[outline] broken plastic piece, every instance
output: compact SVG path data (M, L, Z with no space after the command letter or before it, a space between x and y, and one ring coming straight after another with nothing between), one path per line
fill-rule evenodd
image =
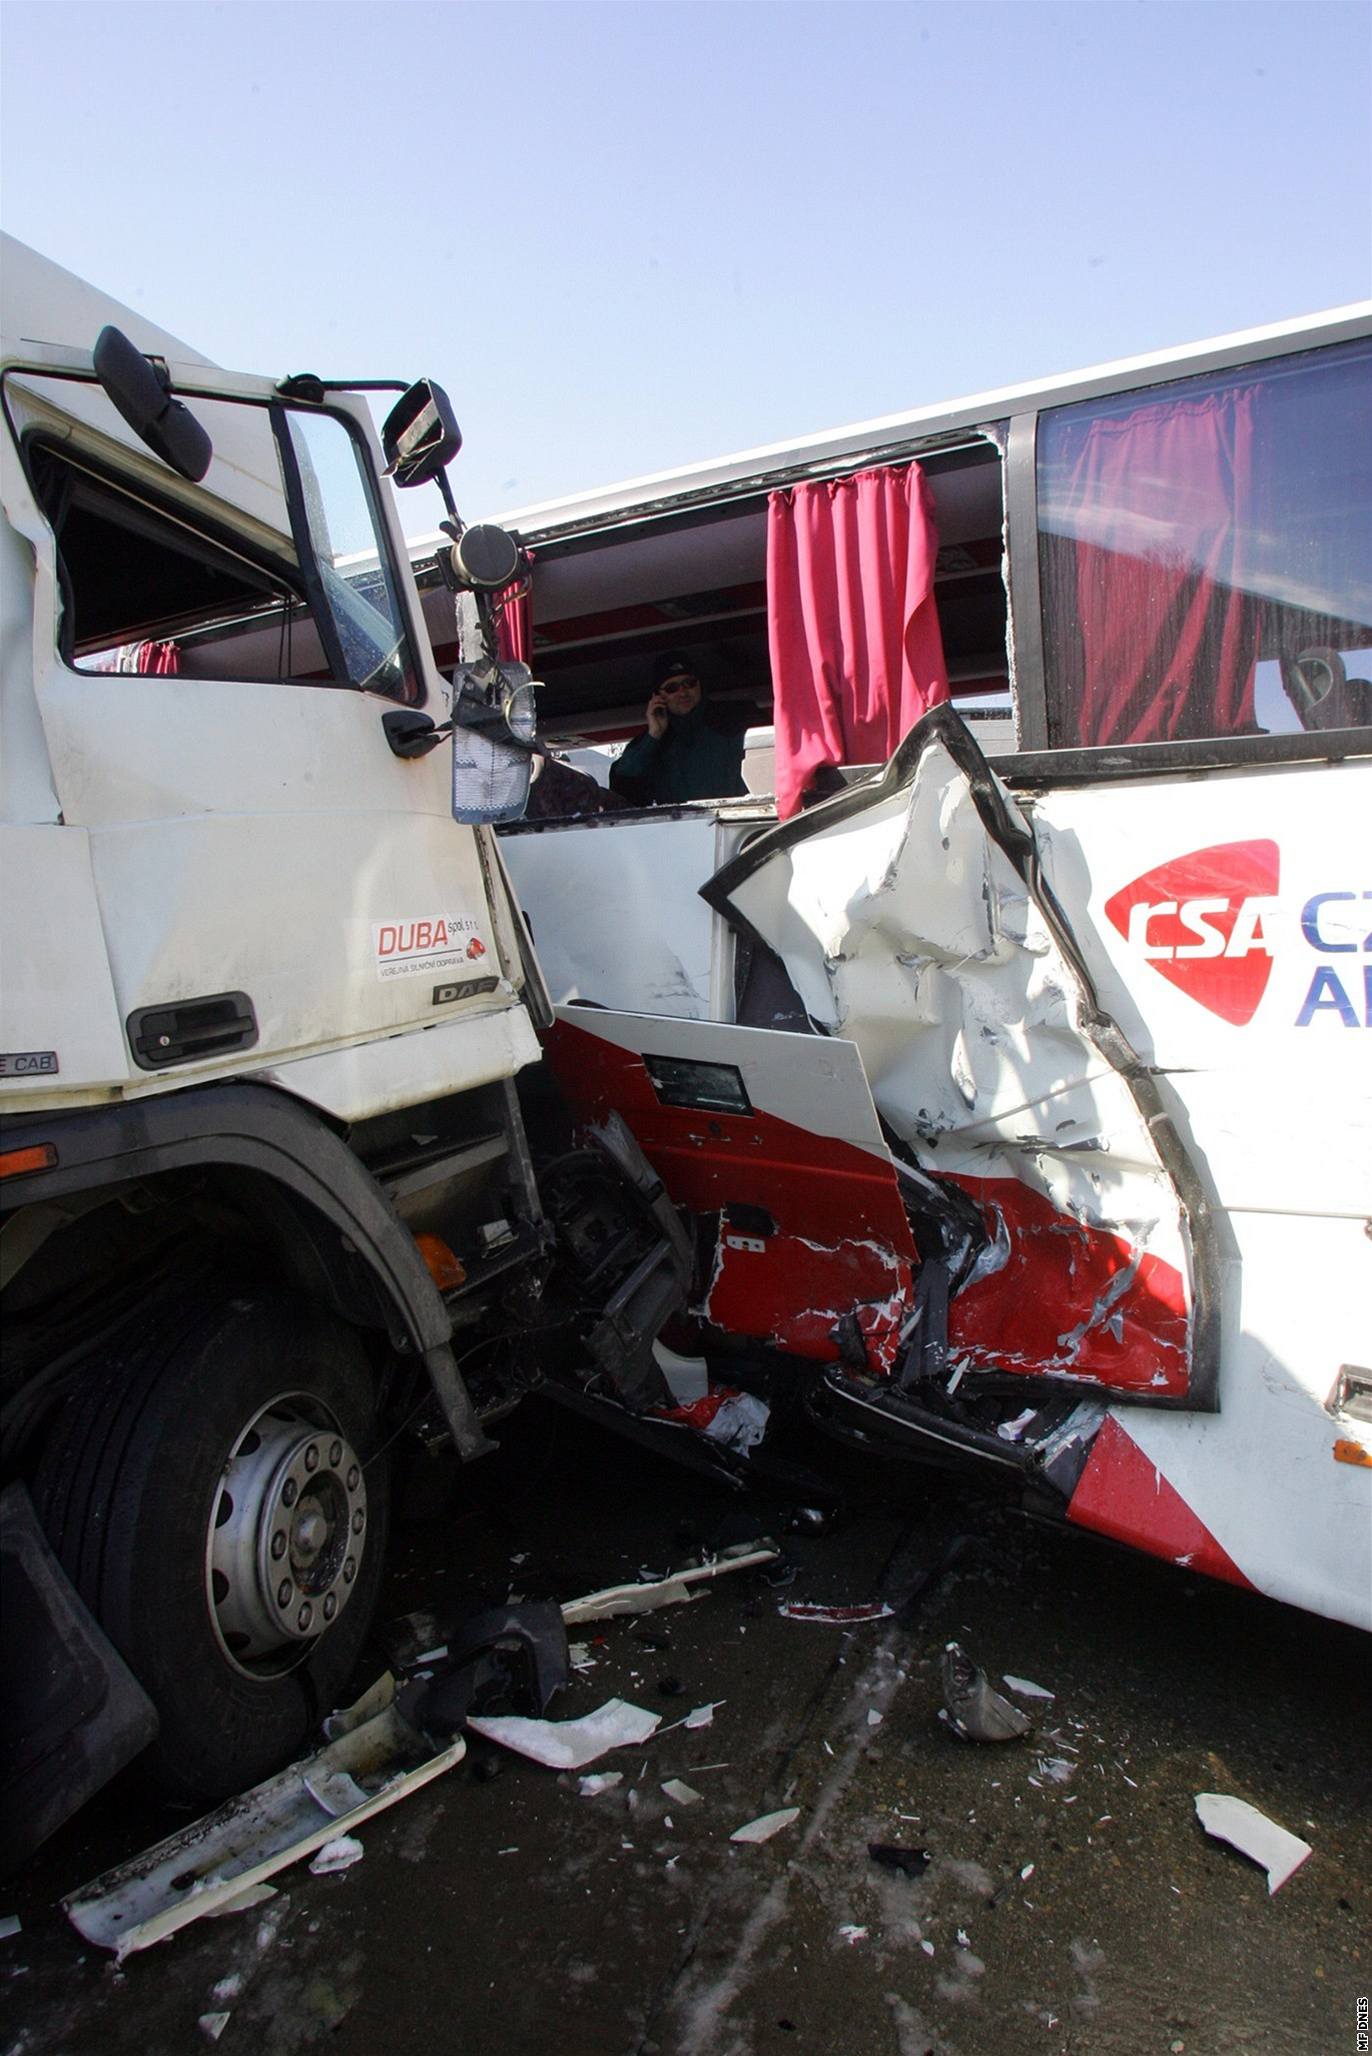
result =
M851 1946L861 1940L867 1938L869 1931L867 1926L846 1923L840 1926L839 1931L840 1936Z
M694 1709L685 1718L683 1724L686 1729L691 1730L704 1729L712 1724L716 1708L726 1702L721 1701L707 1703Z
M928 1851L922 1848L878 1843L868 1843L868 1857L882 1867L896 1871L910 1878L920 1876L928 1867L931 1859Z
M8 1939L22 1932L21 1922L18 1916L0 1917L0 1940Z
M671 1779L662 1783L661 1790L675 1804L685 1807L701 1803L702 1795L683 1781L676 1779Z
M725 1551L714 1561L695 1566L661 1579L606 1588L565 1604L561 1609L564 1622L570 1626L621 1615L645 1613L674 1604L685 1603L698 1596L690 1590L693 1585L773 1560L781 1553L774 1543L766 1542L760 1546L733 1552Z
M833 1625L856 1625L891 1616L893 1609L885 1602L875 1601L849 1605L828 1605L800 1601L783 1604L778 1610L782 1617L794 1620Z
M1027 1698L1051 1701L1055 1698L1055 1694L1043 1687L1026 1679L1004 1673L1003 1681L1008 1688L1018 1696Z
M1195 1806L1198 1819L1208 1834L1231 1845L1267 1872L1269 1894L1274 1894L1313 1852L1310 1845L1266 1817L1249 1803L1229 1795L1204 1793L1196 1795Z
M327 1875L346 1870L362 1859L365 1853L363 1843L349 1835L341 1835L327 1842L317 1852L309 1866L312 1875Z
M578 1784L579 1795L585 1797L595 1797L619 1786L623 1781L623 1773L618 1771L592 1773L581 1777Z
M197 2024L207 2039L213 2043L217 2043L224 2031L231 2016L228 2011L216 2011L199 2016Z
M306 1758L133 1859L107 1872L62 1904L84 1939L114 1951L117 1960L159 1941L198 1918L249 1903L247 1895L264 1880L409 1795L459 1762L466 1751L461 1737L425 1760L422 1745L392 1705ZM310 1792L340 1772L353 1779L366 1796L353 1811L335 1817Z
M474 1717L468 1721L468 1729L547 1767L559 1770L579 1770L613 1749L647 1741L660 1725L660 1716L615 1697L586 1717L558 1722L531 1719L520 1716Z
M974 1664L957 1642L948 1643L941 1662L944 1705L950 1727L962 1738L980 1743L1001 1743L1024 1737L1032 1726L1027 1716L992 1687L986 1673Z
M763 1843L792 1824L799 1816L800 1808L791 1807L778 1810L759 1817L745 1824L731 1834L729 1838L732 1843L754 1844Z

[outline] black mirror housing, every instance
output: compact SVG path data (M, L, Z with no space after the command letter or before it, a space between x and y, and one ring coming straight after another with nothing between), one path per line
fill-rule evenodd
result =
M122 331L108 324L100 333L93 352L94 368L102 388L127 424L150 449L180 475L195 483L204 478L214 453L211 438L187 407L172 396L167 370L141 352Z
M462 438L448 395L431 380L422 380L411 386L389 413L381 431L387 471L398 487L413 487L436 480L462 446Z

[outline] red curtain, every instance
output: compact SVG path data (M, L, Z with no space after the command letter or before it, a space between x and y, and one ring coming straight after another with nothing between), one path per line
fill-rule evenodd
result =
M533 647L531 586L526 575L518 584L507 588L497 599L496 635L497 653L500 659L531 664Z
M1064 528L1075 540L1075 599L1081 659L1079 738L1085 744L1135 743L1251 731L1254 726L1254 675L1262 623L1260 603L1241 590L1240 525L1253 517L1254 390L1249 388L1142 406L1122 418L1099 418L1089 425L1065 481Z
M842 480L808 483L770 496L768 536L768 617L776 738L776 792L780 819L796 813L806 789L824 766L885 762L917 718L949 691L933 589L937 544L930 489L916 464L870 470Z

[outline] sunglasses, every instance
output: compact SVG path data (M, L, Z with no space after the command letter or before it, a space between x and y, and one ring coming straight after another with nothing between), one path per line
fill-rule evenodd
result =
M698 679L693 676L680 675L668 680L658 689L664 693L672 693L693 688L699 684Z

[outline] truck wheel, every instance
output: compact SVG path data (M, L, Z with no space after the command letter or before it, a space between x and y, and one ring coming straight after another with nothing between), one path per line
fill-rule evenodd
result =
M54 1421L33 1488L39 1516L64 1568L159 1710L160 1732L143 1762L165 1796L197 1802L225 1798L266 1777L300 1751L346 1682L371 1623L381 1575L388 1507L386 1461L377 1454L374 1388L361 1348L349 1329L286 1297L261 1293L196 1308L190 1301L158 1310L154 1337L112 1356L74 1392Z

